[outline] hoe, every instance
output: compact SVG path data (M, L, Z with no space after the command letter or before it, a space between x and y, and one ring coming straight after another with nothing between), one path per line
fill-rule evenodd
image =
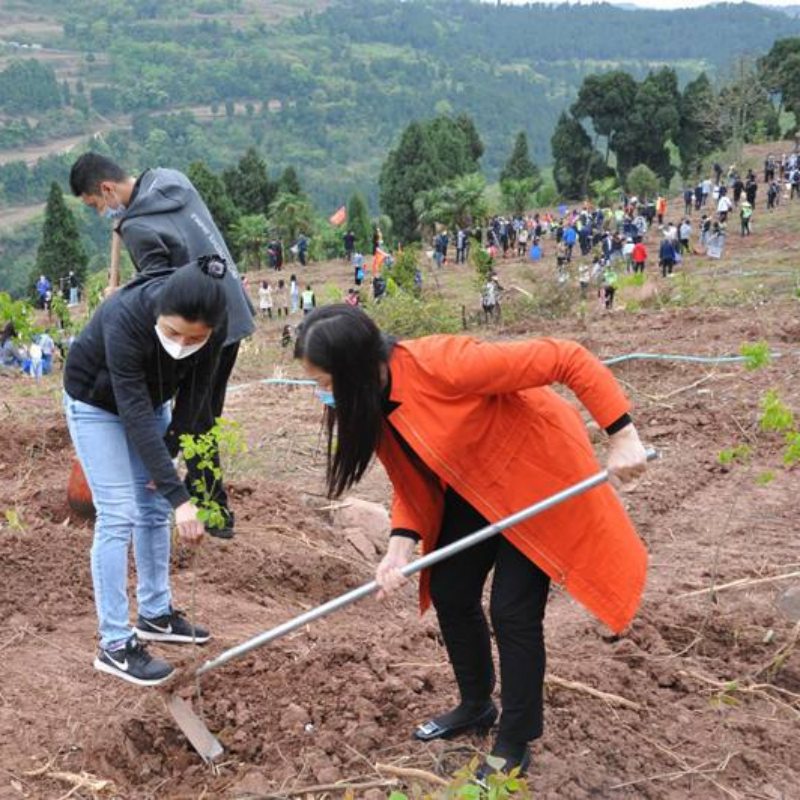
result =
M609 478L608 470L604 470L555 494L493 524L489 525L454 543L435 551L408 564L402 570L402 574L408 577L492 537L502 531L541 513L567 500L578 496L606 482ZM377 592L379 587L375 581L371 581L225 651L202 664L192 675L198 677L254 650L278 639L312 622L350 605ZM166 700L167 708L190 743L206 762L211 763L218 759L224 752L223 746L187 702L172 692ZM648 461L658 458L655 450L647 450Z

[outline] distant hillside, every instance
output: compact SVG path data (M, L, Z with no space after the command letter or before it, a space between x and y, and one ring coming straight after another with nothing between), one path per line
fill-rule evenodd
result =
M560 111L571 102L585 74L620 67L641 78L652 66L671 64L683 82L703 71L722 72L740 52L765 53L777 37L800 34L800 19L789 19L783 12L751 5L729 4L670 12L631 11L609 5L497 5L455 0L343 0L328 5L318 0L83 0L17 0L14 12L0 8L0 69L19 56L36 59L53 70L50 84L35 93L41 108L24 116L17 110L25 94L13 91L5 108L0 85L0 148L25 153L31 145L98 130L98 125L119 127L97 139L134 169L161 162L183 167L198 158L218 169L236 160L249 145L257 145L274 171L293 164L312 196L323 208L334 208L357 186L375 203L375 178L387 151L409 119L465 111L474 118L487 146L482 166L493 180L520 129L527 131L533 155L542 165L550 162L550 137ZM36 181L4 186L11 202L39 201L49 179L63 175L65 165L53 163ZM26 81L46 81L43 76L26 73Z

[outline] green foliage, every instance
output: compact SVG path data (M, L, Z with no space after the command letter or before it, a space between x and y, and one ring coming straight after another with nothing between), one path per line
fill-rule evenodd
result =
M68 331L72 330L72 322L70 310L67 302L59 292L55 292L52 297L51 304L51 311L58 323L58 327L64 331Z
M264 214L277 195L277 187L269 179L266 163L255 148L251 146L240 160L235 168L226 169L223 173L223 180L228 194L241 214Z
M536 208L546 208L554 205L558 198L558 190L555 184L552 180L546 180L536 192L533 201Z
M261 255L266 245L269 235L267 219L264 214L244 214L233 225L231 231L232 240L244 255L244 268L254 267L258 270L261 266Z
M382 298L380 302L368 301L364 307L383 331L401 338L413 338L440 333L457 333L462 329L461 321L452 303L438 297L427 295L419 298L408 292L398 291L392 295Z
M481 247L477 246L472 246L470 250L469 260L477 274L477 278L480 286L482 287L490 277L493 271L494 262L488 251Z
M402 290L413 294L418 292L414 282L415 275L420 267L421 251L419 246L412 245L404 248L396 256L390 272L391 277L397 286Z
M786 466L793 466L800 462L800 432L796 431L792 431L786 434L786 446L783 455L783 461Z
M372 244L372 227L366 202L361 193L357 192L351 195L347 207L347 229L353 232L355 236L355 248L358 253L367 254L371 252Z
M11 531L18 532L24 532L25 528L18 510L17 508L9 508L4 511L5 527L8 527Z
M226 521L225 513L220 505L214 498L217 483L222 479L222 470L214 464L214 454L219 454L220 458L232 458L245 452L247 448L239 423L219 417L210 431L200 434L184 434L180 436L180 446L184 460L197 459L197 470L211 476L210 483L199 477L194 483L195 497L191 500L198 508L198 519L212 528L219 529L225 527Z
M207 206L212 217L227 243L232 249L234 257L238 257L239 253L233 232L233 228L239 217L239 211L228 193L225 183L221 177L213 172L204 161L194 161L188 167L187 176L195 187Z
M650 199L655 197L659 190L660 182L658 176L645 164L638 164L628 173L627 180L627 186L630 192L641 200Z
M762 431L769 432L787 432L794 426L794 415L790 408L783 402L776 389L769 389L761 399L762 412L759 420L759 424Z
M0 73L0 109L10 114L19 113L21 114L58 108L62 105L62 95L53 68L49 65L35 59L12 60Z
M600 153L596 149L580 122L571 114L562 111L551 140L554 182L559 194L568 199L582 199L588 197L589 185L592 181L599 180L607 176L608 170Z
M520 131L517 135L513 149L500 174L500 180L501 184L506 181L531 181L531 191L535 191L541 183L541 177L539 169L530 157L527 137L524 131Z
M681 162L681 174L684 180L700 178L704 160L713 152L723 144L723 133L721 129L716 97L712 85L704 71L697 78L686 85L680 97L679 109L680 115L680 124L675 136L675 143L679 150Z
M414 208L420 223L432 227L438 224L442 224L451 231L461 227L482 223L488 212L488 207L485 195L486 183L484 178L479 172L458 177L436 188L418 193L414 203Z
M302 196L287 194L279 194L269 207L269 225L281 239L290 243L294 243L300 234L311 235L314 229L315 221L314 212L309 200Z
M290 165L285 168L278 181L278 193L291 194L289 195L301 196L304 194L296 169Z
M757 485L761 486L765 486L771 483L776 477L774 471L770 470L766 470L758 475L756 478Z
M388 800L507 800L511 798L532 798L532 793L525 779L519 775L519 768L514 768L508 773L496 772L486 777L484 786L475 781L475 773L478 767L478 759L474 758L467 766L455 773L450 783L434 794L415 792L410 795L397 791L390 792ZM491 766L500 766L503 761L490 756L486 758L490 765L493 760L499 762Z
M748 371L753 371L769 365L772 360L768 342L762 341L760 342L746 343L742 343L739 349L739 354L746 358L744 365Z
M0 292L0 328L4 327L8 322L12 322L19 338L25 339L29 339L33 331L34 311L31 305L27 302L23 300L14 300L6 292Z
M379 180L381 209L391 217L396 237L403 243L420 239L420 207L432 213L440 202L446 213L453 215L462 211L458 207L466 198L457 196L463 191L475 201L475 190L480 195L485 185L478 187L478 178L467 184L458 184L454 179L478 173L478 162L484 149L473 123L466 115L457 118L439 117L423 122L412 122L403 132L397 147L391 150L383 164ZM446 192L445 196L430 194L420 203L415 202L421 194Z
M506 210L515 215L523 215L530 207L530 203L535 190L535 181L531 178L513 179L509 178L501 181L501 192Z
M727 466L737 461L745 462L749 460L752 454L752 447L746 444L738 444L736 446L722 450L718 455L718 461L720 465Z
M615 177L610 177L594 181L591 183L591 194L597 204L604 207L612 205L620 199L621 189Z
M81 242L75 218L65 202L61 188L57 183L52 183L48 198L42 230L42 239L38 248L36 259L35 275L44 274L50 279L54 287L58 286L59 280L73 271L81 284L85 279L88 260L85 250Z

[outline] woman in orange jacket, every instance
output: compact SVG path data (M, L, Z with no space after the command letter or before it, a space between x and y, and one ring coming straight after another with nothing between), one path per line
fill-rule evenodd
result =
M645 470L646 454L628 414L629 403L608 369L577 343L547 339L492 344L461 336L433 336L399 343L383 335L364 312L344 305L330 305L312 311L298 332L296 351L327 409L328 443L327 490L335 498L359 480L377 453L393 484L392 529L387 552L375 574L384 595L406 581L399 570L410 561L418 541L427 554L599 471L593 449L578 410L548 387L557 382L570 388L609 436L608 469L625 482ZM612 487L606 484L516 526L433 567L419 580L422 611L433 602L461 697L459 706L417 727L415 738L427 740L492 726L499 714L491 698L495 682L488 625L481 606L482 589L490 570L494 569L490 611L500 659L502 714L491 754L505 760L504 769L529 766L531 741L542 735L545 653L542 626L550 580L556 581L614 631L621 631L636 613L645 581L646 552ZM483 777L493 769L485 762L479 770Z

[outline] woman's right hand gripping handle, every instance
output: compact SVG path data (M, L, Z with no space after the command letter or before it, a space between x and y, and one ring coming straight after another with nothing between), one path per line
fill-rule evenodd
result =
M408 579L399 571L411 561L417 544L413 539L403 536L391 536L386 554L377 567L375 579L380 588L378 598L383 599L404 585Z
M197 509L192 503L187 501L175 509L175 524L178 534L179 539L186 544L194 545L199 543L202 539L205 533L205 529L204 525L198 518Z

